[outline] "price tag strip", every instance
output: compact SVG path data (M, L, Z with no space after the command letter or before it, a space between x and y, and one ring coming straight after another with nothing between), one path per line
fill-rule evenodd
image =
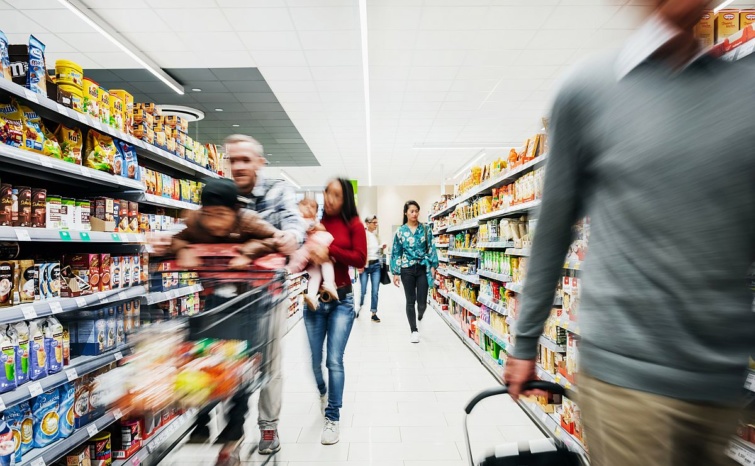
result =
M76 305L78 308L82 308L86 307L87 303L85 298L81 297L76 297L75 300Z
M37 458L31 462L30 466L47 466L43 457L38 457L40 458Z
M63 312L63 310L61 304L58 302L51 302L49 305L51 310L53 314L55 314Z
M24 305L26 306L21 306L21 310L23 315L26 320L31 320L37 318L37 314L35 309L33 305Z
M27 385L27 386L32 397L40 396L43 392L42 385L38 382L33 382Z
M77 379L78 375L75 367L70 369L68 369L64 372L66 372L67 380L70 382Z
M31 238L28 231L26 229L16 228L15 231L16 236L19 241L31 241Z
M96 424L89 424L91 425L87 426L87 432L91 438L92 437L95 436L99 431L98 426L97 428Z

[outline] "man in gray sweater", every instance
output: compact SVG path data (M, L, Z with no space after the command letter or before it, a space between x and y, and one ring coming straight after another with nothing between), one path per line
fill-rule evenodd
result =
M755 68L743 62L730 63L701 55L692 31L709 0L657 0L647 22L618 53L602 55L578 68L565 82L552 109L550 151L542 203L512 356L507 361L505 380L516 398L523 382L534 379L539 336L548 317L571 238L570 227L583 215L589 215L591 235L582 277L579 400L593 465L628 466L708 465L729 464L724 448L735 431L748 358L755 345L755 316L746 278L755 250Z

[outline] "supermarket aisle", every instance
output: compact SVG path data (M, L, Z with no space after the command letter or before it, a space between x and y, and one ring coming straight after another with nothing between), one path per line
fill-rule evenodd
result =
M462 427L463 404L476 392L497 383L433 309L429 309L420 329L422 340L420 344L411 344L403 308L403 291L385 285L381 291L381 324L371 323L368 312L356 320L346 355L346 383L341 422L341 442L333 447L319 444L322 421L316 389L311 374L309 352L303 323L296 326L286 338L284 362L285 385L280 430L283 449L266 464L293 466L424 466L465 466ZM471 419L473 444L484 449L502 442L529 439L541 436L539 431L509 398L499 397L480 404ZM186 446L162 465L189 465L210 464L214 450L192 446ZM256 423L249 423L248 428L250 442L257 441ZM267 459L254 454L245 465L261 465Z

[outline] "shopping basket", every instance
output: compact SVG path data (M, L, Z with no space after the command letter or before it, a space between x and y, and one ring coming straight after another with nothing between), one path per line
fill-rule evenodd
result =
M465 407L464 426L464 434L467 454L470 466L580 466L584 464L582 456L567 449L561 440L551 438L534 440L528 442L510 443L498 445L479 460L475 462L472 452L468 424L468 417L478 403L487 398L498 395L508 394L508 387L502 386L486 390L476 395ZM566 395L566 389L559 385L543 381L532 381L524 384L523 391L540 390L562 395Z

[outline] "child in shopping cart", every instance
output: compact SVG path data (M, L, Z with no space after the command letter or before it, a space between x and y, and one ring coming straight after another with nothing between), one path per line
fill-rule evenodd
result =
M333 237L317 220L318 204L314 199L304 198L299 203L299 208L302 216L308 224L308 237L303 246L292 255L286 268L289 273L297 273L306 269L309 275L308 288L304 298L307 305L312 311L317 310L319 298L326 302L337 298L337 293L334 268L332 262L325 262L318 266L310 261L310 250L315 245L329 246L333 242Z

